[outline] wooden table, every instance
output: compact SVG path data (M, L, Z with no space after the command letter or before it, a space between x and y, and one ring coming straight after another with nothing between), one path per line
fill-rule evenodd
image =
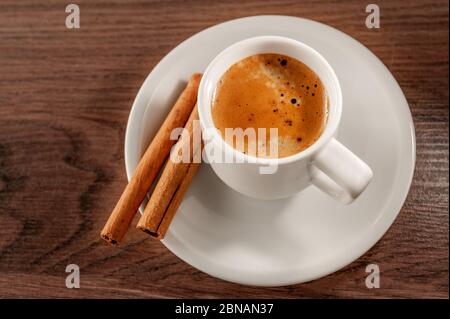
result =
M448 1L376 1L381 10L381 29L365 28L365 8L369 1L256 1L152 1L130 0L76 1L81 10L81 28L68 30L65 25L65 8L69 1L31 1L1 0L0 8L0 297L258 297L298 298L303 297L448 297L449 122L448 95ZM275 288L246 287L213 278L193 268L176 257L161 244L132 229L123 245L117 248L107 246L99 239L99 232L126 183L123 153L124 133L130 108L142 82L159 60L181 41L205 28L230 19L258 14L279 14L305 17L331 25L359 40L376 54L387 66L399 82L409 102L414 119L417 137L417 163L413 184L405 205L388 233L364 256L338 272L307 284ZM381 268L381 289L365 288L365 266L376 262ZM65 288L65 267L72 262L81 267L81 289Z

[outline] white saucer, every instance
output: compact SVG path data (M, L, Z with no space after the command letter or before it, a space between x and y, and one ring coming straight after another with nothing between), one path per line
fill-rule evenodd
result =
M126 130L125 159L128 178L132 175L140 157L188 78L192 73L204 70L213 57L227 46L242 39L259 35L279 35L299 40L318 50L330 63L340 80L344 96L343 114L338 139L370 165L374 172L373 180L367 189L353 204L345 207L313 187L287 200L259 201L238 194L221 182L208 165L204 164L195 178L163 242L178 257L202 271L218 278L247 285L276 286L305 282L327 275L349 264L370 249L383 235L394 221L406 198L412 179L415 161L415 140L413 123L407 102L398 84L385 66L367 49L357 41L331 27L310 20L280 16L257 16L230 21L205 30L193 36L172 50L152 71L143 84L134 102Z

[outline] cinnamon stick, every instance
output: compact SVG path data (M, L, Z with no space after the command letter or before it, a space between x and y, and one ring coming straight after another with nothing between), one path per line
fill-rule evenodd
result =
M185 128L188 134L182 136L174 147L173 152L180 153L184 150L190 149L190 159L188 163L181 162L177 163L168 158L168 160L165 167L145 209L138 223L137 228L147 233L154 238L159 239L164 238L166 232L191 182L199 167L200 163L196 163L192 160L201 153L201 139L199 145L193 143L193 139L194 121L198 120L198 114L197 107L195 107L187 123ZM186 148L188 142L190 145Z
M114 245L119 243L123 238L135 214L145 197L149 189L156 178L175 141L170 139L170 135L174 128L184 127L184 126L192 111L196 102L199 83L201 78L201 74L194 74L190 78L186 87L179 97L152 141L145 152L136 168L132 178L126 187L110 216L101 233L101 237L109 243Z
M200 163L192 163L189 167L187 173L180 186L179 186L170 203L159 226L153 233L155 234L154 238L159 240L163 239L183 199L185 194L200 166Z

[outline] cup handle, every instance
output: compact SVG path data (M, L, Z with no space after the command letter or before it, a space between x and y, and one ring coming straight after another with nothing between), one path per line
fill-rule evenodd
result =
M321 190L345 204L349 204L360 195L367 186L372 178L373 173L370 167L363 161L337 140L333 138L315 157L311 163L311 169L312 183Z

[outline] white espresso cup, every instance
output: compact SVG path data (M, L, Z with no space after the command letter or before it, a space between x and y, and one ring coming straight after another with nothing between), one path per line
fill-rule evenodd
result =
M276 199L290 196L301 191L312 184L326 193L346 204L350 203L360 195L369 183L373 175L372 171L366 163L334 138L340 122L342 110L342 94L338 78L329 64L317 51L302 43L292 39L276 36L262 36L247 39L234 44L228 47L215 57L206 70L201 81L198 94L198 110L202 130L208 132L204 137L205 146L204 155L220 179L233 189L248 196L263 199ZM328 99L328 115L322 134L316 142L304 150L291 156L280 158L272 158L254 157L240 152L224 141L219 131L215 129L211 109L217 84L224 73L235 63L247 57L265 53L282 54L294 58L304 63L318 75L324 85ZM216 158L232 158L233 161L217 161Z

